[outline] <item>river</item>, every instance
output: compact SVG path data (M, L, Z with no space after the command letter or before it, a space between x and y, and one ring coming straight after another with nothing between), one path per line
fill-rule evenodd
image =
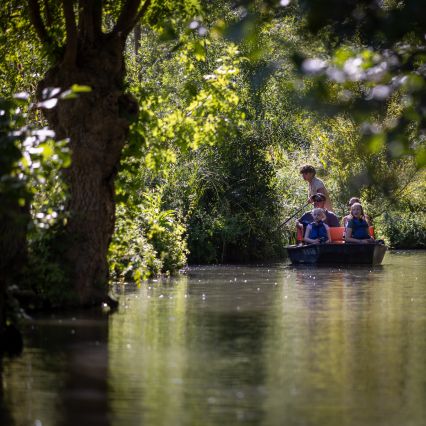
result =
M1 426L112 425L253 425L420 426L426 423L426 251L394 251L386 254L383 265L375 267L295 267L285 263L270 265L192 267L184 276L145 283L139 288L117 287L121 307L115 314L67 314L31 319L25 323L25 350L20 357L3 359Z

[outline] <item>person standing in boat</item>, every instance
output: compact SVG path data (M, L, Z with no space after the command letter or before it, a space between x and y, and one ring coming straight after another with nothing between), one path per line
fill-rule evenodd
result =
M355 203L357 203L361 204L361 203L360 199L356 197L351 197L348 203L349 208L350 210L351 206ZM345 229L347 225L352 216L351 216L350 212L349 214L343 217L342 221L342 225ZM364 213L364 217L367 222L369 226L372 226L372 222L370 218L365 214Z
M325 216L324 223L331 227L339 227L340 223L339 218L332 211L328 211L325 207L326 197L323 193L318 193L313 196L314 208L320 208L324 210ZM306 228L306 226L314 221L313 212L309 211L304 213L296 222L296 227L302 231Z
M328 192L324 185L323 181L316 177L316 172L315 168L311 165L305 165L300 168L300 173L304 180L308 182L308 201L312 203L314 202L313 196L319 193L323 194L326 197L324 206L327 210L332 211L333 209Z
M306 229L304 238L304 242L311 244L328 243L332 240L331 239L329 228L324 222L326 217L325 212L322 208L314 208L312 212L313 217L314 221L308 225Z
M364 214L363 209L360 203L355 202L350 209L350 216L349 220L345 229L345 241L352 243L374 243L377 241L369 235L369 225L366 219Z

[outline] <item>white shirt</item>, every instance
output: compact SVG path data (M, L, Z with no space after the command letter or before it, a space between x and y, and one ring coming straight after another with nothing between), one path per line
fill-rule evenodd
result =
M325 195L326 197L324 208L330 211L333 211L332 203L331 203L329 195L322 180L314 176L311 182L309 182L308 192L308 196L311 197L311 196L316 194L319 192Z

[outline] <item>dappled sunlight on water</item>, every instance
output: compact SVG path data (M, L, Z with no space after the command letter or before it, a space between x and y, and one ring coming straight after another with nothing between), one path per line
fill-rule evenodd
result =
M425 420L426 340L426 252L387 253L382 267L295 267L285 263L266 266L219 266L191 268L186 276L145 284L138 288L119 288L120 310L112 316L55 318L34 321L27 326L25 351L21 358L4 360L3 377L4 412L19 425L44 425L65 424L146 425L245 424L274 425L423 425Z

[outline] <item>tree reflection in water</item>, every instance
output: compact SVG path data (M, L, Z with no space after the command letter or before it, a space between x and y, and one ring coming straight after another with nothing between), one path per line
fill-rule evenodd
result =
M4 360L3 387L5 403L10 415L1 425L13 419L16 425L34 424L37 419L43 425L98 424L115 426L149 424L157 425L224 424L280 425L284 424L394 426L402 424L420 425L424 421L426 330L426 289L423 275L426 264L426 252L387 254L383 267L320 268L310 267L292 267L285 263L272 266L217 267L193 268L188 276L146 284L122 294L119 312L107 318L61 319L37 320L26 332L26 348L21 358Z
M22 357L4 360L4 372L5 404L9 408L16 425L23 425L109 425L108 391L108 362L107 333L108 319L104 316L92 316L86 312L76 313L74 317L48 318L37 319L27 324L25 346ZM7 426L9 422L1 422L2 426Z

